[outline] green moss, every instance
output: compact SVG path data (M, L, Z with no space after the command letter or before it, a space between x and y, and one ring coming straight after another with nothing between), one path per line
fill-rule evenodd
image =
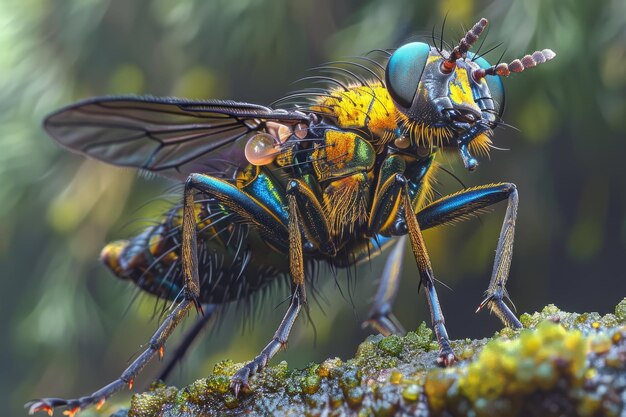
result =
M405 335L404 340L405 346L409 349L413 351L420 350L429 350L431 341L433 340L433 332L423 321L415 332L409 332Z
M402 351L404 343L402 338L397 335L391 335L386 337L379 341L378 346L379 349L386 354L394 356L399 356Z
M551 315L556 315L560 313L560 310L553 304L549 304L549 305L543 308L542 313L544 315L547 317L549 317Z
M340 358L331 358L333 359L328 359L323 362L319 367L317 371L319 376L327 378L337 369L343 364Z
M313 375L309 375L303 378L301 386L304 393L311 394L316 393L319 388L321 381L320 375L314 374Z
M218 363L214 366L213 373L215 375L232 376L240 369L242 364L236 364L231 360L225 360Z
M207 391L211 393L223 394L227 392L229 388L230 382L230 378L226 376L222 375L211 375L207 380Z
M626 298L625 298L616 306L615 311L615 315L622 324L626 324Z
M178 394L178 390L173 387L168 387L161 383L156 383L151 385L151 386L147 392L140 394L133 395L131 402L131 407L128 413L128 417L151 417L159 414L164 406L174 400Z
M243 365L227 361L217 364L212 375L180 390L157 383L148 392L133 396L127 416L134 417L250 416L341 416L346 415L390 417L402 411L403 415L496 417L501 416L619 416L623 409L620 398L626 398L626 385L623 380L626 369L626 299L615 308L615 313L602 316L597 313L566 313L551 304L538 313L521 315L524 330L503 329L490 339L453 341L451 345L461 362L451 368L441 369L435 365L438 348L432 337L432 331L425 324L404 336L371 336L359 345L354 359L343 361L338 358L327 359L319 365L313 364L302 370L289 370L286 362L282 362L251 378L251 390L241 393L237 400L229 390L230 377Z

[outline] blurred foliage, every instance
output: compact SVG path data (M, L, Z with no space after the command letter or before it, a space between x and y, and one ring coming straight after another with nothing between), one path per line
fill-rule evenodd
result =
M492 22L485 46L504 45L487 56L490 61L509 60L536 49L551 48L559 54L552 63L505 80L508 107L504 117L511 126L498 131L495 145L513 150L493 153L475 174L467 174L452 156L448 163L468 185L507 180L517 184L521 195L516 246L509 289L517 305L529 311L553 301L569 310L605 312L626 294L626 275L621 261L626 249L626 188L621 170L626 149L626 3L622 0L583 2L572 0L483 1L349 0L266 1L84 0L1 0L0 5L0 271L0 335L0 409L6 406L12 415L20 415L22 403L33 396L82 396L118 375L131 354L153 333L158 320L150 320L155 302L147 296L129 307L135 291L110 276L95 260L104 242L140 231L139 219L154 217L163 205L144 203L158 196L170 185L159 179L138 178L134 171L114 168L66 153L49 140L39 127L45 114L77 99L96 95L130 93L230 99L266 104L295 88L288 84L316 64L378 48L391 48L439 29L447 12L445 39L453 43L478 17L485 16ZM488 335L500 325L494 317L471 315L487 284L503 208L476 221L426 233L437 276L455 291L440 290L452 338ZM278 356L296 367L331 355L351 355L365 333L359 327L381 268L380 258L359 270L359 280L351 283L350 296L355 306L340 296L332 279L322 285L324 316L314 304L311 313L318 333L302 319L296 327L287 352ZM233 310L220 325L199 343L178 377L184 382L208 373L217 359L247 360L265 344L283 312L277 305L285 289L258 314L257 326L239 326L240 316ZM409 329L427 317L426 302L418 293L413 261L407 258L403 285L396 306L397 315ZM454 188L452 180L442 177L442 188ZM149 382L153 369L138 382Z

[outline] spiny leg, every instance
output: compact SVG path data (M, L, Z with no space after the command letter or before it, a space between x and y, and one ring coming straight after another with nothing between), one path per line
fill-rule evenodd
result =
M267 238L279 246L285 240L286 228L279 218L248 195L229 182L203 174L191 174L185 184L183 207L182 246L181 253L184 284L182 293L183 299L167 316L151 340L149 348L132 363L117 380L89 396L71 400L49 398L30 402L27 406L31 413L41 410L51 413L54 407L66 406L70 409L65 414L73 415L82 408L95 404L100 404L107 398L127 385L131 385L134 378L157 351L162 355L165 341L193 304L200 313L202 310L198 300L199 292L196 221L194 211L194 193L198 190L214 198L250 223L257 225Z
M166 381L173 370L183 358L193 342L215 315L216 305L209 304L203 306L204 315L200 316L197 321L193 325L193 327L186 332L181 342L174 350L172 355L167 362L157 379L162 381Z
M119 378L88 396L75 399L46 398L32 401L26 404L30 414L40 411L45 411L52 416L52 410L57 407L67 407L65 414L72 416L80 410L95 404L99 408L105 401L109 397L127 387L131 390L134 383L134 379L145 366L158 352L159 356L163 356L165 342L173 330L183 319L193 304L190 299L183 299L168 315L150 340L148 348L141 353L126 369Z
M290 305L272 339L262 350L259 355L242 367L233 377L231 381L231 387L236 397L242 388L249 388L248 381L249 377L264 369L271 358L282 348L286 347L289 335L302 306L306 306L306 298L304 282L305 277L304 273L303 248L297 202L294 192L288 192L289 208L289 222L288 226L290 271L292 283L291 288L291 300Z
M248 381L249 377L261 371L266 367L268 362L276 355L281 348L286 348L289 335L301 308L306 302L306 298L303 284L292 285L292 290L291 301L288 309L276 331L272 339L253 360L247 363L235 374L231 380L231 388L236 398L242 388L248 389L249 385Z
M93 405L101 406L107 398L126 387L132 388L136 377L150 360L158 353L161 358L164 354L165 342L176 327L183 319L194 304L199 311L201 311L198 301L199 289L196 231L196 224L194 214L194 199L192 186L189 181L185 185L183 211L182 256L183 276L185 284L182 293L183 299L168 314L150 340L147 347L126 369L119 378L88 396L75 399L46 398L39 400L32 401L26 404L30 414L40 411L46 411L51 416L54 408L63 406L67 407L65 414L71 417L80 410Z
M456 358L450 345L449 339L445 325L445 321L434 285L435 281L430 259L427 251L420 227L416 218L408 189L408 185L405 185L403 195L403 204L405 212L405 219L412 248L417 264L421 280L421 284L425 287L434 330L440 349L437 362L444 366L449 366L455 362ZM406 184L406 179L402 177L398 179Z
M506 212L498 242L491 280L484 299L478 307L477 312L487 305L500 318L505 325L515 328L522 328L521 323L507 305L505 301L509 300L505 287L511 264L515 225L518 203L518 195L515 185L511 183L501 183L499 184L490 184L469 189L442 198L430 204L417 214L418 223L425 229L447 223L465 219L469 215L501 201L508 200Z
M406 242L406 236L401 236L395 244L386 261L384 270L380 280L374 302L366 320L362 325L369 326L385 336L393 334L404 334L405 330L392 312L392 306L398 291L402 269L402 263L404 256L404 249Z
M330 235L328 222L321 205L313 190L303 180L293 179L288 182L286 191L294 200L296 204L301 227L308 242L323 253L333 257L337 253Z

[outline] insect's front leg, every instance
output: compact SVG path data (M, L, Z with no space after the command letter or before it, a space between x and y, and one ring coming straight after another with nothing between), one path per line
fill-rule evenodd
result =
M396 156L392 155L385 160L381 166L379 179L370 215L369 232L373 234L383 230L389 233L402 235L408 233L420 275L420 284L425 287L434 329L440 348L438 362L446 366L452 364L456 359L451 348L442 312L434 285L434 275L419 225L414 212L413 205L409 190L409 182L403 174L405 167L403 160ZM400 207L404 207L404 222L396 222ZM426 169L430 162L425 160Z
M404 184L402 198L405 215L406 226L411 243L413 253L416 260L422 284L425 288L435 334L440 348L437 362L444 366L449 366L455 362L456 358L450 345L443 314L435 287L435 279L430 260L422 234L420 226L414 212L413 205L409 193L407 180L404 177L398 176L398 181Z
M498 184L490 184L472 188L441 198L428 205L417 214L418 223L425 229L458 220L465 219L470 214L479 212L487 207L504 200L508 201L505 215L498 242L490 284L486 292L486 297L479 306L477 312L486 305L500 318L505 325L515 328L522 328L521 323L505 302L508 298L505 286L509 273L512 255L516 217L518 204L518 194L515 185L511 183L502 183Z
M244 365L233 377L231 383L231 387L236 397L241 388L248 388L248 380L250 376L264 369L271 358L282 348L286 347L288 337L302 306L306 305L305 281L301 224L299 217L297 195L301 188L293 180L288 189L289 211L289 222L288 226L289 242L289 256L291 280L291 300L290 305L272 339L265 347L256 358Z

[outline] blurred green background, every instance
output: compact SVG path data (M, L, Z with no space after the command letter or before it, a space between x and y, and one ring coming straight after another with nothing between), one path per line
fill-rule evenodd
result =
M289 83L305 75L306 69L328 60L360 54L375 48L392 48L439 27L448 12L445 39L453 44L482 15L491 21L486 47L503 41L503 46L486 58L496 62L503 50L505 62L537 49L550 48L558 53L553 62L505 80L507 99L506 122L517 127L498 130L495 145L512 150L493 152L474 174L467 173L453 157L447 165L469 185L508 180L518 184L520 196L519 220L509 290L520 311L533 311L551 302L567 310L608 312L626 293L626 184L624 177L626 150L626 1L583 2L574 0L476 1L432 1L234 0L192 1L0 0L0 318L0 411L24 416L23 402L37 396L82 396L111 381L158 326L152 317L154 300L145 296L131 306L132 288L111 276L96 260L100 249L109 240L131 236L138 228L134 220L156 215L163 206L143 203L158 196L168 185L164 180L138 177L134 171L110 167L63 152L41 131L41 120L49 112L74 100L96 95L133 93L203 98L225 98L266 104L296 88ZM504 209L504 204L480 219L425 233L437 277L453 289L439 288L450 335L454 338L489 336L501 324L487 313L473 314L487 284ZM351 303L340 296L331 278L322 285L324 313L312 302L312 314L317 332L303 318L296 324L287 353L280 353L274 361L286 360L296 368L329 356L350 357L367 332L361 329L382 265L382 257L360 268ZM287 295L284 289L257 314L256 324L242 326L241 314L231 311L220 326L203 337L173 380L180 385L209 373L216 361L227 357L240 362L252 358L271 336L285 309L276 305ZM413 260L407 257L403 282L395 311L408 330L429 319L424 295L417 295L417 278ZM136 382L139 388L148 384L157 371L153 366ZM444 175L442 190L459 188Z

